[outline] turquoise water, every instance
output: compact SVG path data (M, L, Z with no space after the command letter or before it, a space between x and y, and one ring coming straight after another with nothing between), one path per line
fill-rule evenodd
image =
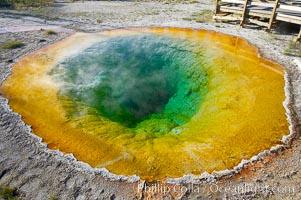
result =
M150 35L133 36L116 37L93 45L75 56L69 58L55 67L51 72L58 80L64 84L65 89L60 91L60 94L71 98L75 107L67 109L71 117L80 115L76 106L80 106L85 105L97 111L95 114L106 118L114 122L117 122L128 128L141 132L164 133L171 131L173 128L185 124L195 114L203 98L207 91L207 87L206 83L207 79L206 73L202 70L202 57L194 53L191 47L181 40L174 40L170 38Z

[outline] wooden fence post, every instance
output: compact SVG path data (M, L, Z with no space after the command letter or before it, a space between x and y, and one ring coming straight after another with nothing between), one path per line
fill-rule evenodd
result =
M274 5L271 17L269 21L269 24L267 30L270 30L272 26L274 20L276 16L276 12L279 4L279 0L276 0Z
M244 6L242 14L242 17L241 21L240 26L243 26L245 22L245 19L247 15L246 12L247 12L247 8L249 0L245 0Z
M219 13L219 0L216 0L216 4L214 12L215 15Z
M300 26L300 30L298 35L296 39L296 43L298 41L300 41L301 35L301 28Z

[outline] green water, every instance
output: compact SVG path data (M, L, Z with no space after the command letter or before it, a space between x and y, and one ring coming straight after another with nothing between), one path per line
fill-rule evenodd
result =
M196 112L204 97L207 91L207 87L206 83L207 79L206 74L202 69L202 56L196 54L192 51L192 47L183 41L151 35L141 35L139 36L131 36L111 38L92 46L75 56L69 58L55 67L51 72L58 80L64 84L64 89L60 91L60 95L64 95L72 99L75 108L68 110L70 116L80 115L76 106L79 105L84 105L97 110L96 114L103 117L139 132L154 133L167 133L176 127L184 124L189 121Z

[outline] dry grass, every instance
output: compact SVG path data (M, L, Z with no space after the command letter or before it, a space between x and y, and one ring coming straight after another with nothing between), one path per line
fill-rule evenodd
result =
M21 42L17 41L9 41L11 42L7 42L1 46L3 50L4 49L14 49L19 48L25 46L25 44Z
M196 22L201 23L208 22L212 21L213 14L212 10L203 10L200 12L192 14L192 16Z
M57 32L56 32L52 30L46 30L45 34L46 32L46 35L57 35Z
M3 185L2 187L1 185L0 192L0 197L1 197L5 200L15 200L19 199L17 197L17 193L16 188L7 186L8 185Z
M299 42L297 42L293 40L292 39L289 43L288 48L287 47L284 51L285 56L286 55L300 57L301 57L301 43Z
M199 12L197 12L192 14L191 17L187 17L183 18L182 19L186 21L194 21L200 23L208 22L212 21L213 17L213 13L212 10L209 10L205 9L207 10L203 10Z
M54 0L0 0L0 7L10 7L18 10L22 10L27 8L30 7L38 7L53 6L54 4Z

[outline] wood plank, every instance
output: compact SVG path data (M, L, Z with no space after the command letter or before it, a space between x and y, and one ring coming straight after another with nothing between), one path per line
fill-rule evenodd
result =
M294 20L286 18L281 18L280 16L280 18L276 20L290 23L297 24L301 25L301 20L299 21Z
M255 9L249 9L249 13L252 14L259 14L268 16L268 18L270 18L272 11L259 10Z
M247 19L247 22L250 22L258 25L261 26L267 27L269 24L268 23L257 20L251 19Z
M266 11L270 11L270 13L273 9L273 6L266 7L260 6L256 6L249 4L248 7L248 9L261 10Z
M244 4L244 1L240 0L221 0L222 4L223 2L228 3L240 4Z
M301 16L294 16L282 13L277 13L277 14L276 18L281 17L287 18L295 20L301 20Z
M274 4L275 3L270 3L256 2L253 1L249 4L253 6L258 6L268 8L273 8Z
M298 2L299 1L295 2L290 1L282 0L279 2L282 4L289 5L293 5L300 6L301 2L300 1Z
M213 19L218 20L233 21L237 21L241 19L240 17L230 16L213 16Z
M260 2L260 3L264 2L265 3L274 4L275 0L267 0L269 1L263 0L251 0L254 2Z
M234 10L239 9L241 9L242 11L243 7L244 6L236 6L226 5L222 5L219 7L223 8L236 9Z
M221 6L220 9L220 11L224 12L228 12L236 14L241 14L242 12L242 8L236 8L238 7L235 8L231 7L233 8L225 7Z
M290 11L299 12L301 13L301 7L297 6L293 6L280 4L279 7L279 9L282 9Z
M221 12L218 14L213 16L213 18L216 16L227 16L232 14L230 13Z
M262 18L266 18L269 19L271 15L271 12L265 12L254 10L249 10L247 14L250 16L258 17Z
M296 24L300 24L301 26L301 18L299 17L293 17L291 16L278 13L276 16L276 20L281 21L292 23Z

